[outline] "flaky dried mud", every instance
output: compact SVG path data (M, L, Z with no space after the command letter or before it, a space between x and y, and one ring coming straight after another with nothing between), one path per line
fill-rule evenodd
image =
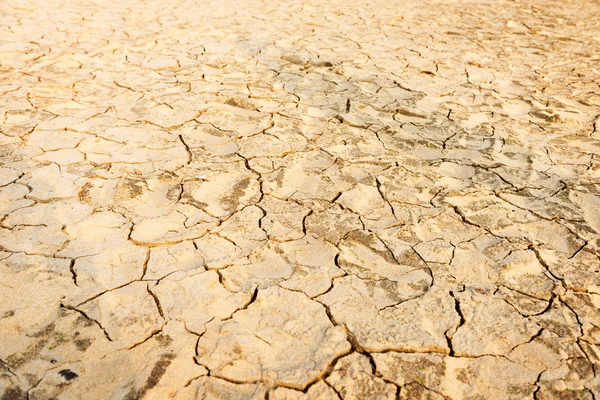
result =
M600 2L585 0L276 1L33 1L1 2L0 8L0 399L596 399L600 394Z

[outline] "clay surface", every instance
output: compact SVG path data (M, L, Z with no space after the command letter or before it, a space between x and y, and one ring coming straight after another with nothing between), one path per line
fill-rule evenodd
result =
M98 399L599 399L600 393L600 2L591 0L334 0L330 1L258 0L76 0L0 1L0 400Z

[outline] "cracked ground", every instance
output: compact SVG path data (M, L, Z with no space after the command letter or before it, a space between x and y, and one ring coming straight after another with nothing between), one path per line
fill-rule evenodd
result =
M353 0L115 1L24 0L0 3L0 396L1 400L116 399L597 399L600 393L600 2L587 0L445 1Z

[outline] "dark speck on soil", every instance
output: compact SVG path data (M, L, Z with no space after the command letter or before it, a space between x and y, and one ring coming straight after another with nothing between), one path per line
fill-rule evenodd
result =
M72 371L68 369L64 369L64 370L59 371L59 375L61 375L66 381L70 381L78 377L79 375Z

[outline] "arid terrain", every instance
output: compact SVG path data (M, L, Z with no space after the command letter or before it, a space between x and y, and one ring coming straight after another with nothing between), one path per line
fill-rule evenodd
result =
M600 2L588 0L368 0L244 0L144 1L23 0L0 2L0 400L157 399L455 399L600 399Z

